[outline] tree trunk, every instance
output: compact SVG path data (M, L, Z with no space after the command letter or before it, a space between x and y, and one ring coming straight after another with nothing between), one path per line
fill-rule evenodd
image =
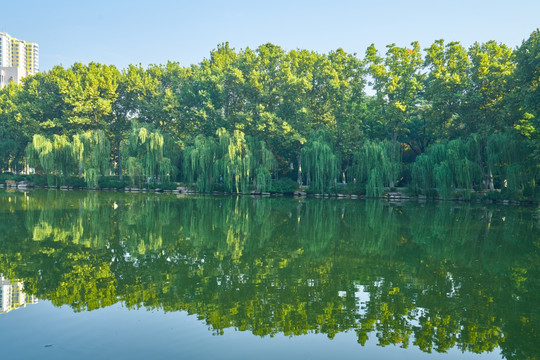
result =
M396 153L397 137L397 131L394 130L393 132L392 139L392 150L393 154L392 155L394 159L392 159L393 161L396 157ZM392 164L391 169L390 180L389 184L391 189L394 188L394 181L396 177L394 166Z
M297 173L297 181L300 187L302 184L302 175L301 158L301 152L299 151L298 150L297 155L298 170Z
M491 169L491 165L488 164L488 173L489 179L488 181L489 185L489 189L490 191L494 191L494 186L492 170Z
M488 175L487 173L488 180L488 184L487 184L490 191L494 191L493 175L492 172L491 165L489 162L489 155L488 157L486 153L486 162L488 166ZM486 142L485 146L486 150L488 148L489 138L486 138ZM484 175L483 178L485 178Z
M117 149L118 153L118 170L119 180L122 181L123 179L122 167L121 160L120 142L119 140L118 143Z

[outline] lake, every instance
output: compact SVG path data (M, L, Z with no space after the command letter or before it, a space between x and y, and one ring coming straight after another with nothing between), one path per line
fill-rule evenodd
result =
M392 202L360 200L192 196L168 194L33 190L27 192L0 190L0 340L3 357L66 359L79 358L141 359L170 357L186 359L291 358L466 359L540 359L540 223L531 207L445 202Z

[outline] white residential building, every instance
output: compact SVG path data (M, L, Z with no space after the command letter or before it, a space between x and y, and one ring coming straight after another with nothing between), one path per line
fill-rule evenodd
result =
M39 45L36 43L27 42L23 40L16 39L8 34L0 32L0 88L2 88L12 81L19 83L23 77L39 72Z

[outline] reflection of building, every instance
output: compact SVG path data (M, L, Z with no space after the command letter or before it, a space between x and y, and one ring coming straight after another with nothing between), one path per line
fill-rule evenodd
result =
M2 88L12 81L19 83L22 78L28 75L36 74L39 70L39 45L36 43L31 43L11 37L9 34L0 32L0 88Z
M24 291L24 287L22 282L11 283L9 279L5 278L0 273L0 314L9 312L9 311L24 307L28 304L33 304L37 303L37 298L31 295L27 295Z

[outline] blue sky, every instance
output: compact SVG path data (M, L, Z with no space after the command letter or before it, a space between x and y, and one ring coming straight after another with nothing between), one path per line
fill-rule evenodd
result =
M228 41L235 49L251 48L269 42L282 46L286 50L301 48L322 52L326 52L340 48L363 57L366 48L373 42L382 51L385 45L393 43L403 46L418 40L423 48L428 47L434 40L442 38L448 41L459 41L468 47L476 41L483 42L492 40L516 47L540 25L540 0L490 1L461 0L431 1L410 0L362 1L292 1L222 1L116 0L102 1L24 0L12 1L4 0L0 7L0 30L18 38L40 43L40 69L46 71L58 64L69 66L75 62L87 63L91 61L115 65L121 69L130 64L163 64L170 60L186 65L201 62L218 44Z

